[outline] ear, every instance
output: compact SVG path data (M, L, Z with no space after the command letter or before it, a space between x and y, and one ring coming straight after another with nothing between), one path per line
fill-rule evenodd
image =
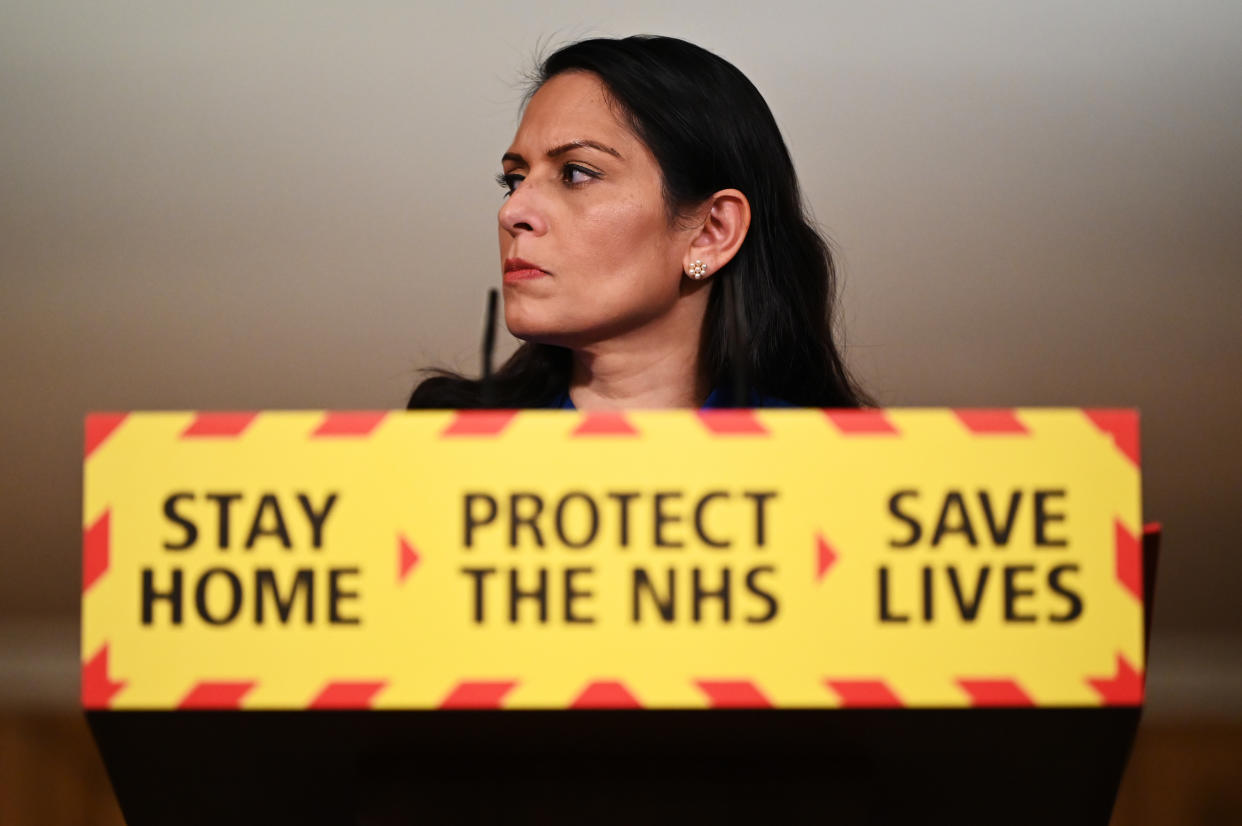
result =
M743 193L735 189L724 189L713 194L701 208L702 225L692 238L683 265L683 271L693 276L697 271L703 273L697 280L706 279L719 270L733 258L744 241L748 232L751 214L748 200ZM704 267L695 269L695 261L701 261Z

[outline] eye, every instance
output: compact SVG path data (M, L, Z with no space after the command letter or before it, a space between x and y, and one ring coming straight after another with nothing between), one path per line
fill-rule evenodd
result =
M563 182L571 186L577 186L588 182L589 180L601 177L601 173L573 163L567 163L562 169L561 177Z
M499 186L506 190L503 197L508 197L526 176L514 173L501 173L496 176L496 180Z

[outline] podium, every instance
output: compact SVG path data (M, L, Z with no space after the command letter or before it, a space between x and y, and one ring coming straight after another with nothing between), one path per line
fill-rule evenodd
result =
M115 414L88 419L84 528L83 699L87 717L128 823L561 823L802 822L1107 823L1138 722L1159 529L1140 529L1135 418L1124 411L1010 411L731 411L714 421L694 414ZM847 483L819 480L823 457L860 466L859 455L875 462ZM607 511L608 493L632 493L624 544L617 509ZM650 492L641 489L655 456L667 467ZM502 562L516 559L507 593ZM562 574L596 561L590 575ZM369 448L382 426L390 441Z
M87 717L129 823L547 823L816 822L1107 823L1138 720L1136 709L954 710L891 711L255 712L88 712Z

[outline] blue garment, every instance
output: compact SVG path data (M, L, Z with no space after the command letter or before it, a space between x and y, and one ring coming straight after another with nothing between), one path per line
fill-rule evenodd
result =
M756 391L750 390L747 407L757 408L770 407L794 407L794 405L782 399L761 395ZM727 393L720 388L714 388L704 402L701 409L718 409L732 407L728 403ZM568 390L564 390L548 407L552 409L576 409L569 395Z

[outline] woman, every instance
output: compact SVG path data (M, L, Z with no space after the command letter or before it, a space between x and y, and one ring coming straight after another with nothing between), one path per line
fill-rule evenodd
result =
M858 407L867 401L846 370L830 331L836 278L827 244L805 216L792 163L772 114L754 86L730 63L693 44L664 36L584 40L562 48L542 63L499 178L506 199L498 215L506 326L526 343L484 384L446 372L427 379L412 392L409 408L470 408L488 404L500 408L565 407L588 409L748 406Z

